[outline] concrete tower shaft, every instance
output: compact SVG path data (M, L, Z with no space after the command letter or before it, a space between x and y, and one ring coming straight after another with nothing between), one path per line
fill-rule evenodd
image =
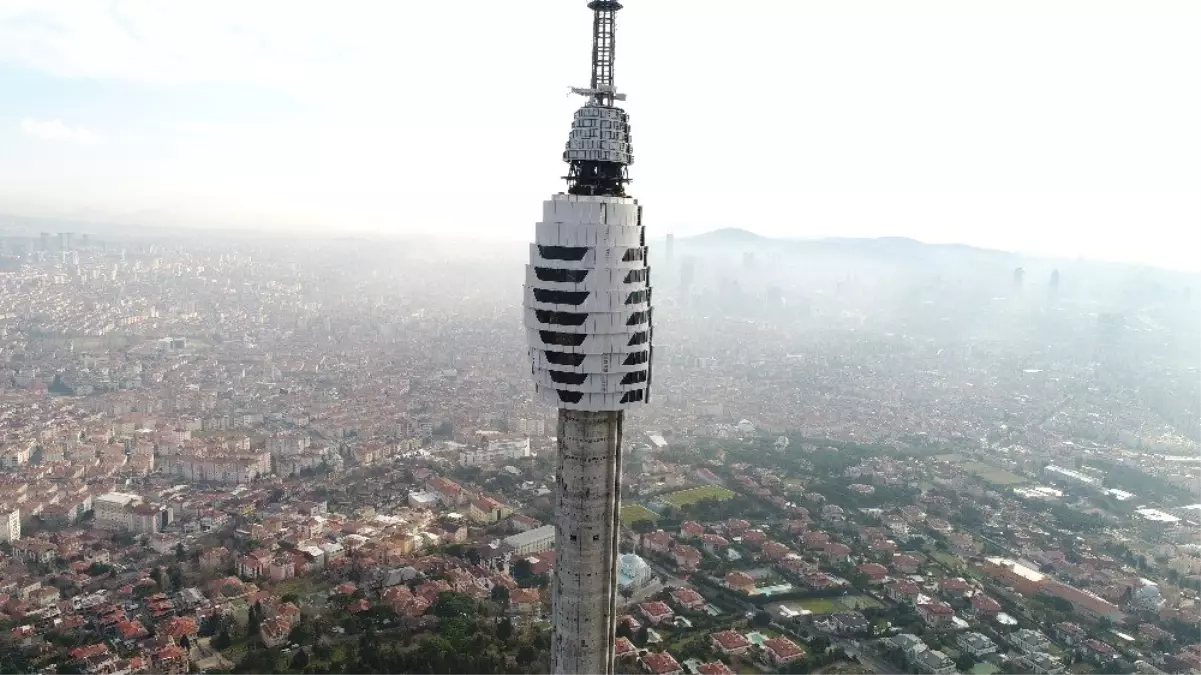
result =
M617 610L616 605L621 468L622 412L560 410L557 432L560 442L556 482L556 560L552 617L554 631L552 641L551 672L577 674L612 673Z

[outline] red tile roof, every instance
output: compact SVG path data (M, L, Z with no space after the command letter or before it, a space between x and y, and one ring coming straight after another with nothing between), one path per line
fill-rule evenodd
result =
M692 605L699 602L703 603L705 600L703 596L694 590L685 588L671 593L672 597L678 602L684 605Z
M656 675L661 675L681 670L680 666L676 659L668 652L654 652L644 655L641 659L643 665L649 670Z
M734 630L727 630L711 634L712 639L725 651L730 651L749 647L751 643L746 637Z
M762 644L763 648L771 651L780 659L789 659L803 654L803 649L786 637L777 637L764 641Z
M669 616L673 614L672 609L666 604L660 601L640 603L639 607L643 614L649 618Z

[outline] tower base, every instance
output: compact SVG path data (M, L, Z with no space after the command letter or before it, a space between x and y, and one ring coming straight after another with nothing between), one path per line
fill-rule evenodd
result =
M555 564L552 587L552 618L554 630L551 649L551 672L557 675L608 675L613 672L616 619L617 566L620 506L621 456L623 413L619 411L594 411L559 409L555 518Z

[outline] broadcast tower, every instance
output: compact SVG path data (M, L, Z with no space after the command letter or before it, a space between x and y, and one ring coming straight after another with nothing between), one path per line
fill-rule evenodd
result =
M553 630L551 670L555 674L613 673L622 449L623 411L647 403L651 376L651 293L641 206L626 194L627 168L633 161L628 114L615 103L626 99L614 87L615 16L623 6L615 0L592 0L587 6L594 12L591 87L571 89L588 100L575 114L563 159L568 163L567 190L544 202L527 268L523 302L532 372L539 400L558 407L556 498L556 563L553 581Z

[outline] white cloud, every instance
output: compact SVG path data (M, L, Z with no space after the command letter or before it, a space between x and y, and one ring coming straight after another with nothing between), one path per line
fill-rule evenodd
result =
M20 125L21 131L28 135L47 140L62 141L90 144L98 141L99 137L93 132L81 127L72 127L57 119L44 121L28 118L24 118Z

